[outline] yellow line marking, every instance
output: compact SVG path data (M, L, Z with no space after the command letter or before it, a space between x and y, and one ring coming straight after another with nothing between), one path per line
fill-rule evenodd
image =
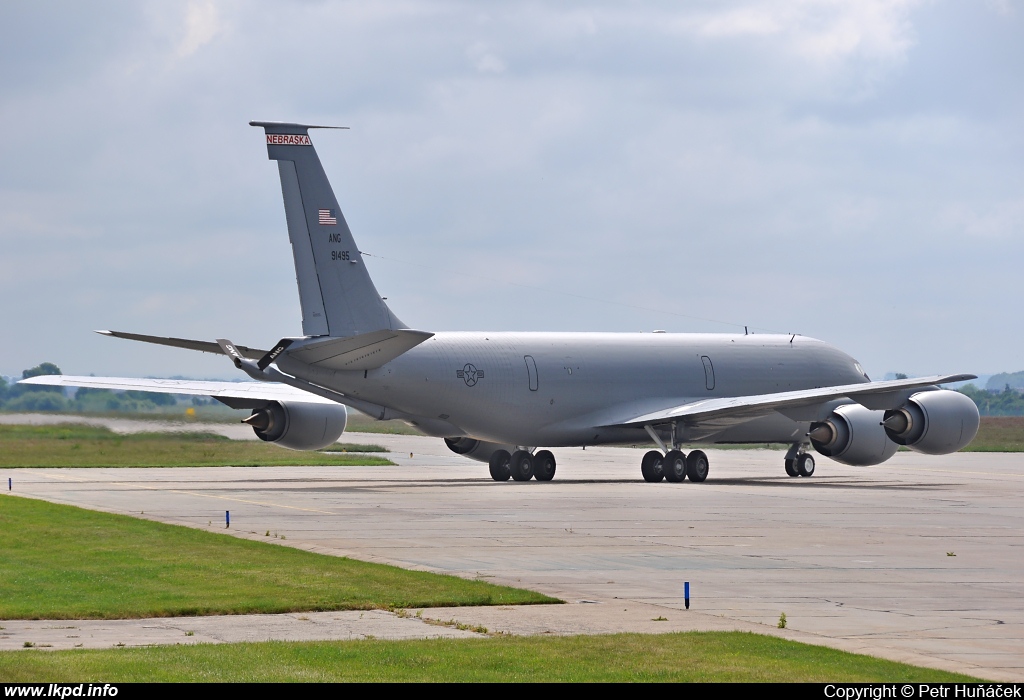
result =
M1001 473L960 470L940 469L886 465L874 465L868 469L880 469L889 468L894 471L903 470L940 473L959 474L968 474L988 476L999 478L1003 477L1024 478L1024 474L1012 473L1001 474Z

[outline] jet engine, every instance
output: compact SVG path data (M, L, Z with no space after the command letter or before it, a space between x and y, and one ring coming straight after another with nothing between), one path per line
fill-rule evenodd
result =
M274 401L264 407L253 410L252 414L242 421L253 427L255 434L262 440L295 450L317 450L322 449L336 442L343 432L347 423L347 412L345 406L338 404L314 404L314 403Z
M482 441L476 439L465 437L457 438L445 438L446 445L454 452L480 462L489 462L491 455L498 450L505 450L511 453L518 449L514 446Z
M886 431L881 424L883 417L883 411L872 411L858 404L848 404L837 407L824 421L813 423L808 435L816 451L841 463L853 466L869 466L882 463L894 455L899 446L887 437Z
M897 409L885 411L882 425L889 438L895 443L925 454L942 455L956 452L970 443L978 432L980 421L978 408L970 398L958 392L949 390L936 390L917 393L910 397L906 404Z

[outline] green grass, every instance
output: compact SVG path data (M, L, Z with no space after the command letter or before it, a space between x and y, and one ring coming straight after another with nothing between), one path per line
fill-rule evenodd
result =
M201 432L174 432L118 434L104 427L68 423L42 426L22 425L0 425L0 468L45 467L141 467L250 466L377 466L394 464L385 458L339 452L303 452L288 450L260 441L231 440L222 436ZM346 452L354 452L363 446L339 446L351 448Z
M751 633L688 633L655 635L626 634L567 637L493 637L489 639L281 643L277 642L47 652L31 651L0 651L0 678L7 682L83 682L208 681L225 682L450 681L739 682L963 682L978 680L962 675L922 668Z
M101 619L220 614L557 602L541 594L475 581L311 553L292 548L205 531L13 496L0 496L0 529L4 539L0 562L0 619Z
M1005 417L983 416L978 434L972 443L962 451L971 452L1024 452L1024 417Z
M344 443L337 443L322 450L322 452L362 453L383 452L383 453L390 452L390 450L380 445L372 444Z

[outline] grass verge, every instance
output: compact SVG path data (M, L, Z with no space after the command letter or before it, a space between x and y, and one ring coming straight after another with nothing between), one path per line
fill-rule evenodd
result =
M277 545L14 496L0 497L0 532L4 532L4 548L0 563L0 619L107 619L161 616L288 612L299 611L559 602L537 593L470 580L312 553Z
M386 453L391 451L389 449L380 445L372 444L346 443L336 443L323 449L322 452L359 453Z
M0 468L46 467L148 467L265 466L377 466L394 464L386 458L353 453L362 446L352 446L348 451L316 452L289 451L265 442L233 440L215 434L199 432L174 432L118 434L104 427L68 423L55 425L0 425Z
M964 449L965 452L1024 452L1024 417L1010 417L982 416L978 434L971 444Z
M632 681L685 682L970 682L974 678L750 633L691 633L652 635L627 634L569 637L496 637L487 639L284 643L278 642L45 652L31 651L0 652L0 677L9 682L120 682L175 681L251 682L311 681L316 682L372 681L625 682Z

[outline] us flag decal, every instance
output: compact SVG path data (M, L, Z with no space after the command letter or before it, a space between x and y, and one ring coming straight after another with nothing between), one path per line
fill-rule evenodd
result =
M319 225L337 225L337 219L335 215L335 211L330 209L319 209Z

